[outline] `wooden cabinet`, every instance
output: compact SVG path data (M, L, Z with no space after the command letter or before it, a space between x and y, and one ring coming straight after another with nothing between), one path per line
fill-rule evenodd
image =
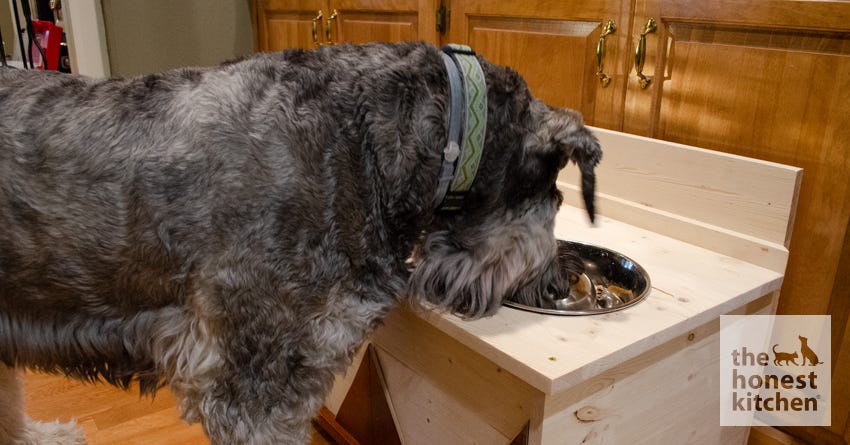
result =
M442 36L436 32L434 17L439 0L286 1L257 0L258 49L271 50L287 46L309 47L310 21L318 9L339 12L332 33L335 41L351 41L424 39L436 43L466 43L494 62L511 66L523 75L534 94L552 105L569 107L582 111L588 124L800 167L804 170L793 236L784 243L791 253L778 308L779 314L828 314L832 316L833 400L833 426L785 429L788 433L813 443L850 444L850 229L850 2L831 0L744 0L740 1L606 0L595 2L536 0L513 2L494 0L444 0L450 11L449 31ZM644 86L636 74L636 50L643 34L642 71L650 81ZM605 86L600 80L597 52L602 48L602 73L611 79ZM599 42L609 20L617 27Z
M802 1L684 2L673 0L648 0L635 3L633 38L648 19L654 17L658 30L648 35L646 70L654 79L646 90L640 87L633 70L628 74L623 131L800 167L804 170L792 240L786 241L791 253L778 309L779 314L828 314L832 315L833 401L832 427L784 429L814 444L846 444L850 438L847 427L850 410L850 332L847 328L850 297L850 174L850 21L850 3Z
M534 0L522 2L510 2L487 0L465 0L451 2L451 21L447 41L466 43L493 62L514 68L525 78L535 96L554 106L566 106L582 112L587 122L597 126L619 129L623 113L623 98L625 91L625 81L611 81L604 88L597 74L597 46L604 52L602 73L612 79L623 79L629 67L626 58L631 3L618 0L607 0L595 2ZM614 30L600 45L600 38L604 26L610 19L614 24Z
M255 47L260 51L274 51L290 48L312 48L321 45L339 43L364 43L374 41L401 41L424 40L438 45L438 33L436 29L436 13L437 3L433 1L417 0L258 0L253 3L256 35Z
M259 51L268 52L291 48L309 49L315 46L314 38L318 41L321 37L321 19L318 12L325 7L325 0L261 0L253 3L254 12L255 48Z
M375 41L405 41L424 40L435 44L439 44L439 35L436 28L436 1L406 0L330 0L328 10L338 13L336 21L331 24L332 42L364 43Z

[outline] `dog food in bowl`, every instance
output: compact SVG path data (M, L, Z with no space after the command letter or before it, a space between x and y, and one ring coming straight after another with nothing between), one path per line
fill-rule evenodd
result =
M626 256L602 247L570 241L558 240L560 257L566 257L570 252L580 258L585 271L579 276L569 276L570 289L568 295L554 295L541 299L551 306L553 302L555 307L543 307L525 304L509 299L504 305L516 308L540 313L556 315L586 315L613 312L632 306L646 298L650 288L650 278L644 268Z

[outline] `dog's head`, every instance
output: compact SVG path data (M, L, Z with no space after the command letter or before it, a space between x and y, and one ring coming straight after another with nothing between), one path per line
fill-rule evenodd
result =
M512 70L491 64L479 58L487 80L488 94L488 123L483 155L476 178L459 212L452 214L438 214L415 250L413 258L415 268L410 279L410 294L468 318L477 318L494 313L507 298L544 307L555 307L551 297L568 291L567 271L579 272L580 262L558 255L557 243L553 233L554 217L563 199L555 184L559 171L572 159L581 171L583 197L590 219L594 218L594 169L601 157L601 150L596 138L584 125L581 117L576 111L550 107L531 97L523 80Z

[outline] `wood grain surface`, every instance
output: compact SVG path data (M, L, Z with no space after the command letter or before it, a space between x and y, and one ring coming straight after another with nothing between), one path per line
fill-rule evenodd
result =
M127 391L103 383L91 384L58 376L36 373L27 373L24 378L25 400L28 414L34 419L49 422L56 420L67 422L75 418L78 426L84 430L89 445L209 445L208 441L199 424L190 425L181 420L176 407L176 400L167 389L160 390L154 398L140 397L136 386ZM314 428L311 445L330 445L334 444Z

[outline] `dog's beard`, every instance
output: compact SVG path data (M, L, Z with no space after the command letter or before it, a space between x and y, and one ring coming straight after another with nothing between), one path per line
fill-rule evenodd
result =
M428 234L414 258L414 269L409 280L409 295L419 300L429 302L465 318L474 319L493 314L507 298L518 293L526 295L543 294L558 274L551 271L557 268L557 244L552 231L554 215L557 205L553 203L543 203L516 217L507 215L476 228L472 236L459 237L457 233L444 230Z

